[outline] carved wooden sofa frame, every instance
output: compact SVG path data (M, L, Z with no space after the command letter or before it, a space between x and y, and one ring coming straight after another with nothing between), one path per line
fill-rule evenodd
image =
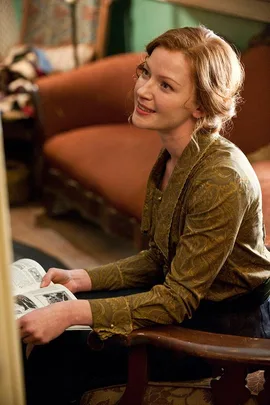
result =
M90 391L83 396L81 405L100 405L105 403L109 405L151 405L157 403L149 401L150 396L146 393L152 383L148 381L147 364L147 346L151 345L171 350L177 353L200 357L206 359L212 366L213 374L209 381L208 391L209 391L208 401L203 404L210 403L214 405L242 405L247 404L270 405L270 340L203 332L184 328L179 326L159 326L161 327L144 328L133 332L127 337L115 336L108 340L107 345L122 344L128 346L130 350L129 361L128 381L126 387L112 387L106 388L111 399L113 392L117 399L102 403L102 390ZM203 405L202 402L196 402L189 396L189 402L184 402L185 395L181 393L181 383L178 390L179 397L174 396L174 402L156 402L160 404L166 404L180 405L184 404ZM255 374L256 384L260 384L261 391L256 395L252 394L248 388L250 376ZM200 380L182 384L182 386L196 387L199 391L205 389L205 383ZM178 386L173 383L166 381L166 386L172 390ZM156 383L153 388L157 391L165 385ZM93 338L90 333L89 338L89 345L93 348Z

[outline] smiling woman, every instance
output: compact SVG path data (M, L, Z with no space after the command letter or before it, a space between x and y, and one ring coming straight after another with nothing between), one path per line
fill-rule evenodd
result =
M237 54L226 41L204 26L170 30L151 41L146 47L147 57L139 69L134 91L134 108L131 121L137 127L150 129L159 132L162 148L149 176L141 225L142 231L149 236L149 247L135 255L97 268L65 270L53 268L44 276L41 286L45 287L52 281L62 284L75 293L82 291L86 294L83 299L70 302L58 302L20 317L21 337L24 343L32 343L36 345L25 365L28 405L66 405L90 388L106 386L127 381L127 348L119 345L97 352L91 351L86 345L87 335L66 334L65 329L75 324L92 325L96 338L102 341L116 335L127 336L134 330L150 326L179 324L200 331L218 332L225 334L270 338L270 255L265 246L261 193L257 176L243 152L219 133L235 114L243 79L243 70ZM209 366L201 359L194 360L188 356L181 361L168 350L155 349L149 353L149 375L155 381L199 378L210 374ZM47 377L45 391L43 377L38 374L41 365ZM121 143L118 147L123 155L127 153Z

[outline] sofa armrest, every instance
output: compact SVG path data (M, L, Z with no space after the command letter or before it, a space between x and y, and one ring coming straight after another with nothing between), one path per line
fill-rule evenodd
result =
M112 347L115 345L121 345L129 347L153 345L160 348L170 349L176 352L183 353L193 356L201 357L210 360L214 360L224 362L234 362L249 365L257 365L270 367L270 340L266 339L214 333L189 329L180 326L168 325L143 328L133 331L129 336L115 335L104 342L100 340L97 334L93 330L88 337L88 344L92 350L100 350L104 347Z
M172 350L176 353L184 353L192 356L201 357L213 364L211 384L213 403L220 404L245 404L252 395L246 386L246 375L253 369L265 370L264 375L265 380L264 389L258 394L258 404L263 405L269 404L270 384L270 341L266 339L245 337L212 333L188 329L179 326L165 325L135 330L128 336L116 335L106 341L104 346L123 345L129 347L128 380L125 392L119 401L119 405L142 405L148 382L148 363L147 346L149 345ZM95 333L89 335L88 344L93 350L101 350L104 345Z
M192 356L202 357L211 360L215 360L223 362L233 362L252 365L270 366L270 342L268 339L237 336L213 333L189 329L177 326L159 326L161 327L144 328L134 331L127 337L126 343L128 346L145 345L154 345L161 348L165 348L173 350L177 352L186 353Z
M116 335L102 343L95 333L89 335L88 343L92 349L98 350L118 344L130 347L128 370L128 380L125 392L119 401L119 405L142 405L148 382L148 363L147 346L151 345L172 350L176 353L185 353L192 356L202 357L213 364L211 384L213 402L219 404L231 404L246 403L252 394L246 387L246 377L249 371L253 369L265 370L264 376L265 380L264 389L258 394L258 404L263 405L269 404L270 382L270 341L266 339L245 337L212 333L188 329L179 326L166 325L135 330L128 336Z
M219 377L211 379L211 387L213 403L225 405L226 404L244 404L250 399L251 395L250 391L246 388L246 378L250 369L260 369L265 370L264 376L265 380L264 389L258 394L258 404L265 405L269 403L270 383L270 343L268 339L262 339L228 335L219 334L193 330L176 326L157 326L159 327L145 328L134 331L126 338L126 345L130 347L128 378L128 382L127 387L118 405L135 405L142 404L148 381L148 372L147 349L147 345L154 345L157 347L170 349L175 352L184 353L193 356L201 357L213 364L212 377Z
M109 57L90 63L79 68L68 72L56 74L41 78L36 81L36 90L33 94L33 98L37 113L38 120L41 125L43 134L46 139L59 133L74 129L91 125L97 125L111 123L122 123L127 122L128 115L132 110L133 99L132 92L134 84L134 76L137 64L142 60L143 54L137 53L128 53Z

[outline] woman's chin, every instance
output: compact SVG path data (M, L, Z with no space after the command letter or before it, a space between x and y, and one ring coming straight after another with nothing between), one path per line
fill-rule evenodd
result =
M132 114L130 122L136 127L138 128L145 129L152 129L148 122L143 118L145 117L140 117L136 112Z

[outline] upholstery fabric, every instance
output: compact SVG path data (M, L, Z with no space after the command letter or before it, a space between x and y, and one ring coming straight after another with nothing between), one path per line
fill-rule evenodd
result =
M149 382L144 399L143 405L213 405L210 384L210 379L204 380L172 383L174 382L157 383ZM81 405L116 405L122 396L126 386L115 386L89 391L84 394L81 401ZM259 371L248 375L247 385L253 396L244 405L257 405L256 396L262 389L264 381L263 372Z
M127 123L128 116L133 109L132 103L133 103L132 91L134 83L135 66L139 64L142 58L142 54L133 53L107 57L67 73L54 75L37 80L36 84L39 88L40 105L41 109L40 115L43 123L44 135L47 138L60 134L65 131L69 131L84 127L107 124L111 125L111 137L115 135L113 125L117 123ZM132 129L128 127L128 131Z
M270 162L270 143L266 145L249 154L247 154L247 157L251 163L258 162L256 161L269 160Z
M269 115L270 95L270 57L269 46L263 45L248 49L243 55L241 59L245 69L245 81L242 95L244 102L241 106L237 117L234 121L232 131L229 138L247 154L253 152L258 149L269 143L270 113Z
M62 170L70 177L83 185L86 189L94 191L101 195L117 209L139 219L141 218L142 209L148 176L161 147L160 139L154 131L140 130L127 124L118 124L87 127L61 134L48 140L44 147L44 154L52 166Z

